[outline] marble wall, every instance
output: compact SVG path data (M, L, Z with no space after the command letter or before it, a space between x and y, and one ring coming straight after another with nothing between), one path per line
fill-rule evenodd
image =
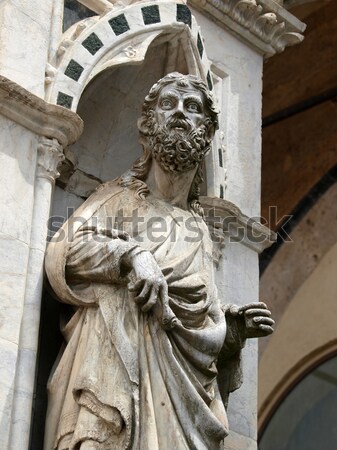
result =
M9 441L11 420L15 383L16 368L19 348L21 321L23 313L31 230L31 222L34 199L34 188L36 157L35 151L37 138L33 133L8 119L0 115L0 129L5 130L0 141L0 165L2 169L0 173L1 186L0 195L0 208L1 212L0 231L0 277L1 281L0 300L0 358L1 362L0 377L0 447L6 449Z

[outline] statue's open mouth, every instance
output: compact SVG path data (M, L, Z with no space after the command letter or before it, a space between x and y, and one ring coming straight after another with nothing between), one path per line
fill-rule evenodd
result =
M176 130L174 131L183 132L188 131L190 130L190 126L188 122L184 120L175 120L171 123L169 124L169 128Z

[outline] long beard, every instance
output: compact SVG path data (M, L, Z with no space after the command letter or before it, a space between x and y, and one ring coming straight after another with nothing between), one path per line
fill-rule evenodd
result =
M176 126L182 125L181 130L177 130L173 127L169 127L170 123L165 126L157 126L149 138L153 156L163 169L168 172L180 173L189 171L200 164L210 149L209 141L206 137L206 126L202 125L198 129L193 128L186 122L182 119L177 119L173 121Z

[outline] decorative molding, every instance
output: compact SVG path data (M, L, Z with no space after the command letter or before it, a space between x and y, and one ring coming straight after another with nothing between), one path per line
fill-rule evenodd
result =
M100 16L94 16L75 24L65 32L57 50L48 63L46 69L46 97L49 102L66 107L72 111L76 111L80 97L88 83L98 74L108 68L119 65L142 62L151 43L161 35L169 42L174 34L179 39L184 51L189 73L197 75L206 80L211 90L213 86L209 63L203 44L200 28L183 0L171 1L138 1L123 7L122 1L111 10Z
M41 137L37 147L38 156L37 161L37 171L36 176L39 178L45 178L54 183L56 178L60 177L60 174L57 169L59 164L65 159L63 152L63 148L60 144L56 139L52 139Z
M8 79L0 75L0 113L17 123L39 135L52 139L55 139L64 147L71 144L77 140L83 131L83 122L77 114L66 109L60 106L50 104Z
M250 45L267 57L283 52L286 47L300 43L305 38L300 34L305 30L306 25L297 19L278 3L272 0L190 0L190 4L202 12L206 12L221 25L225 28L229 29Z
M200 202L204 210L207 223L211 225L217 230L222 229L223 233L229 237L231 242L239 242L259 253L276 242L277 236L273 231L263 225L255 218L251 218L242 213L240 209L231 202L220 198L201 196Z

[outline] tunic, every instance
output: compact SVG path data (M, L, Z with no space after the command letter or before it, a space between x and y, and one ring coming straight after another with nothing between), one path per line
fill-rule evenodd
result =
M137 198L134 191L120 186L114 181L102 186L82 205L54 237L48 248L46 258L46 271L52 287L60 301L74 305L76 311L64 330L67 345L49 382L49 398L44 450L73 450L81 448L103 450L191 450L218 450L228 432L227 416L219 391L216 365L219 353L225 344L226 322L217 294L213 277L212 243L206 224L199 216L149 196L142 200ZM128 265L129 256L144 250L150 251L159 265L168 285L169 305L173 328L165 327L162 322L165 306L158 302L148 313L143 313L126 286L134 279L133 269ZM120 227L122 222L129 236L128 240L111 235L109 230Z

